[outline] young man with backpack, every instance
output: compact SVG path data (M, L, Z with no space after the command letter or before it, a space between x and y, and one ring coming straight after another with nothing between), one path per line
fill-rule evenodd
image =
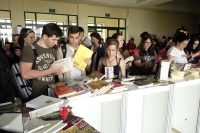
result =
M63 34L61 30L56 24L52 23L49 23L43 26L42 35L38 42L34 44L35 50L36 48L35 52L37 52L37 57L35 60L34 56L35 54L30 44L26 46L22 49L22 53L20 61L20 69L22 78L27 79L32 79L31 81L32 90L32 94L31 98L35 98L41 95L47 95L48 93L48 85L55 82L54 78L54 74L59 74L63 73L63 68L61 68L55 65L54 61L56 60L56 50L52 46L57 45L58 41ZM32 66L36 66L33 69Z

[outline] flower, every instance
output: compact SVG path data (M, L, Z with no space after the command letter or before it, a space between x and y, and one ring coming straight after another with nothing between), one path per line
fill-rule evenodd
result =
M130 53L136 56L140 55L139 54L137 50L129 50Z
M62 107L62 110L60 110L60 114L62 118L62 119L66 119L68 115L68 111L67 107Z
M137 50L133 50L134 55L136 56L140 55L139 54Z
M161 60L161 56L159 55L157 55L157 61L160 62Z
M134 50L129 50L130 53L134 52L132 51Z

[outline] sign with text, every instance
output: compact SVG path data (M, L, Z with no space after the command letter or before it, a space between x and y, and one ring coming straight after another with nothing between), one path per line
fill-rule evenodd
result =
M49 13L53 13L54 14L55 13L55 9L51 9L50 7L49 12Z
M105 17L110 17L110 14L109 13L105 13Z

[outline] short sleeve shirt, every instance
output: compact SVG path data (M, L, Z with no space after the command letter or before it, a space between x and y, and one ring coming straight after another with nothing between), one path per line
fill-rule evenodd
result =
M174 46L172 47L167 51L167 55L175 56L174 57L174 63L188 63L185 52L183 51L185 50L181 50L181 51L176 48Z
M131 73L135 75L147 75L152 74L151 71L154 66L157 62L157 57L156 52L155 50L154 55L149 55L148 53L145 55L141 55L140 52L141 52L137 47L134 51L133 57L134 55L134 60L132 66L132 70L131 70L132 72ZM152 65L148 67L137 67L134 63L134 61L138 61L136 60L140 60L142 64L143 63L148 62L152 62Z
M87 37L83 37L82 39L83 43L85 43L88 47L92 45L92 44L91 40Z
M37 44L34 45L38 54L36 61L36 64L35 69L40 71L44 70L49 69L52 63L53 64L56 59L56 50L53 48L44 48L40 46ZM36 78L37 79L32 79L32 84L33 92L32 90L33 97L36 97L42 95L47 95L48 84L55 82L53 73L45 76ZM20 61L22 62L33 63L35 56L34 58L33 48L32 50L31 46L27 45L22 49L22 53Z

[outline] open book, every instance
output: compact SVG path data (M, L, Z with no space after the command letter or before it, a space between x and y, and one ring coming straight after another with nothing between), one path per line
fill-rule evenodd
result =
M49 133L51 130L51 133L55 131L55 130L58 131L60 130L67 125L67 123L63 123L62 124L63 120L52 120L46 121L38 118L34 118L29 120L28 121L26 125L24 125L24 127L26 132L29 133ZM58 128L59 126L59 130Z
M73 59L70 57L66 57L68 58L64 58L56 61L55 60L56 66L63 67L65 72L70 71L73 69Z
M31 108L37 109L50 105L57 103L59 104L57 105L61 105L65 102L63 101L65 100L56 98L43 95L40 96L26 103L26 107Z
M89 90L91 90L87 85L83 84L77 84L72 86L74 89L74 86L78 86L79 90L82 90L77 93L73 95L65 97L69 100L74 100L87 97L91 96L91 91Z

